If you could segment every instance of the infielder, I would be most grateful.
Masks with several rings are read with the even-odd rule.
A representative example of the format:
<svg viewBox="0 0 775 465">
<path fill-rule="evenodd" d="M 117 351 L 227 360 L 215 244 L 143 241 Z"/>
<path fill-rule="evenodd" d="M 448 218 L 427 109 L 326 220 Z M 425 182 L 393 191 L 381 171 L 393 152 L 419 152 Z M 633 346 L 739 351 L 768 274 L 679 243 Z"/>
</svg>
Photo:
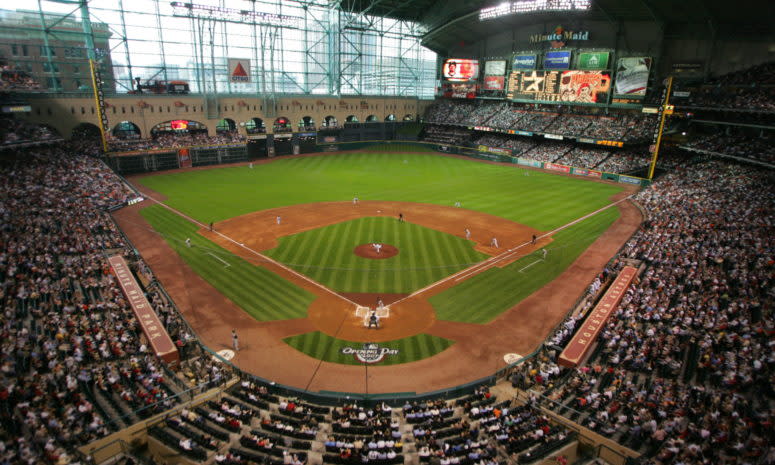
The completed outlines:
<svg viewBox="0 0 775 465">
<path fill-rule="evenodd" d="M 496 248 L 500 248 L 499 247 L 498 241 L 496 237 L 493 237 L 491 240 L 491 246 Z"/>
<path fill-rule="evenodd" d="M 470 230 L 467 227 L 465 230 L 465 236 L 466 240 L 470 240 L 471 234 Z"/>
<path fill-rule="evenodd" d="M 279 225 L 281 224 L 281 216 L 277 216 L 276 219 L 276 224 Z"/>
</svg>

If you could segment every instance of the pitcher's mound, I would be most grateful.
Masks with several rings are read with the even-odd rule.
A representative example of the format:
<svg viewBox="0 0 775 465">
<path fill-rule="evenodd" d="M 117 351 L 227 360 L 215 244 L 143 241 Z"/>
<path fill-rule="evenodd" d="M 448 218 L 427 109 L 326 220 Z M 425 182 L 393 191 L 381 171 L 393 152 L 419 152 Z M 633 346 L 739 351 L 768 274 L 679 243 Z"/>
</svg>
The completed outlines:
<svg viewBox="0 0 775 465">
<path fill-rule="evenodd" d="M 389 244 L 379 244 L 382 246 L 377 249 L 372 243 L 355 246 L 353 253 L 360 257 L 372 259 L 383 259 L 390 258 L 398 254 L 399 251 L 396 247 Z"/>
</svg>

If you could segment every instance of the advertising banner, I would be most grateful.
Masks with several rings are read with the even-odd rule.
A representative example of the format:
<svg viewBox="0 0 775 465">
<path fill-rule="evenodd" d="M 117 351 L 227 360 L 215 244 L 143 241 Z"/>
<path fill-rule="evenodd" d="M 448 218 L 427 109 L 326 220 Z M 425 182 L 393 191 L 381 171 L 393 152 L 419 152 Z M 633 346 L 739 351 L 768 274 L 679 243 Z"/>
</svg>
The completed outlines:
<svg viewBox="0 0 775 465">
<path fill-rule="evenodd" d="M 484 76 L 484 90 L 503 90 L 505 86 L 505 76 Z"/>
<path fill-rule="evenodd" d="M 450 98 L 465 98 L 472 99 L 476 97 L 477 86 L 475 82 L 456 82 L 452 83 L 446 83 L 442 85 L 442 96 Z"/>
<path fill-rule="evenodd" d="M 519 130 L 508 130 L 507 132 L 510 134 L 517 135 L 527 136 L 531 136 L 534 134 L 531 132 Z"/>
<path fill-rule="evenodd" d="M 628 176 L 620 175 L 619 178 L 619 182 L 632 184 L 639 185 L 641 184 L 641 179 Z"/>
<path fill-rule="evenodd" d="M 561 135 L 549 134 L 548 133 L 543 136 L 547 139 L 559 140 L 563 140 L 565 138 Z"/>
<path fill-rule="evenodd" d="M 495 147 L 491 147 L 483 145 L 478 145 L 478 150 L 481 152 L 487 152 L 495 154 L 502 155 L 511 156 L 513 152 L 509 149 Z"/>
<path fill-rule="evenodd" d="M 540 168 L 542 167 L 542 163 L 540 161 L 532 160 L 533 159 L 518 158 L 517 161 L 518 164 L 521 165 L 533 167 Z"/>
<path fill-rule="evenodd" d="M 595 142 L 595 140 L 594 139 L 584 138 L 579 137 L 578 139 L 577 137 L 577 142 L 584 143 L 594 144 Z"/>
<path fill-rule="evenodd" d="M 600 178 L 602 174 L 600 171 L 593 170 L 581 168 L 576 168 L 574 167 L 571 172 L 572 174 L 582 176 L 592 177 L 596 178 Z"/>
<path fill-rule="evenodd" d="M 570 173 L 570 168 L 569 166 L 551 163 L 545 163 L 544 166 L 545 169 L 561 172 L 566 173 Z"/>
<path fill-rule="evenodd" d="M 584 52 L 579 54 L 578 58 L 577 69 L 582 70 L 603 70 L 608 69 L 608 65 L 610 53 L 608 52 Z"/>
<path fill-rule="evenodd" d="M 571 53 L 570 51 L 553 51 L 551 52 L 546 52 L 544 56 L 543 65 L 543 69 L 567 69 L 570 67 Z"/>
<path fill-rule="evenodd" d="M 128 302 L 131 307 L 140 326 L 154 353 L 162 360 L 173 368 L 179 363 L 180 355 L 176 346 L 165 329 L 153 308 L 145 296 L 142 288 L 136 280 L 124 258 L 118 254 L 108 258 L 109 263 Z"/>
<path fill-rule="evenodd" d="M 231 82 L 247 83 L 251 82 L 250 73 L 250 59 L 240 59 L 228 58 L 228 67 L 230 79 Z"/>
<path fill-rule="evenodd" d="M 485 64 L 485 76 L 505 76 L 506 72 L 506 60 L 496 60 L 494 61 L 487 61 Z"/>
<path fill-rule="evenodd" d="M 182 148 L 184 149 L 179 149 L 178 153 L 179 161 L 179 166 L 182 168 L 188 168 L 192 166 L 192 160 L 190 156 L 189 148 Z"/>
<path fill-rule="evenodd" d="M 517 71 L 512 72 L 509 77 L 507 92 L 507 98 L 513 100 L 524 100 L 577 103 L 606 103 L 611 87 L 611 77 L 608 71 L 574 71 L 531 71 L 527 72 Z"/>
<path fill-rule="evenodd" d="M 512 70 L 518 70 L 520 69 L 525 70 L 531 70 L 536 68 L 537 60 L 536 55 L 531 54 L 529 55 L 514 55 L 512 62 Z"/>
<path fill-rule="evenodd" d="M 478 60 L 464 59 L 447 59 L 443 65 L 442 73 L 445 79 L 449 81 L 460 82 L 473 81 L 479 78 L 479 65 Z"/>
<path fill-rule="evenodd" d="M 627 57 L 619 59 L 616 71 L 616 79 L 614 93 L 617 96 L 644 97 L 646 93 L 652 60 L 650 57 Z"/>
<path fill-rule="evenodd" d="M 629 285 L 636 277 L 637 269 L 630 266 L 625 266 L 602 297 L 586 318 L 579 329 L 566 346 L 559 358 L 559 365 L 572 368 L 578 366 L 591 348 L 610 315 L 614 312 L 623 298 Z"/>
</svg>

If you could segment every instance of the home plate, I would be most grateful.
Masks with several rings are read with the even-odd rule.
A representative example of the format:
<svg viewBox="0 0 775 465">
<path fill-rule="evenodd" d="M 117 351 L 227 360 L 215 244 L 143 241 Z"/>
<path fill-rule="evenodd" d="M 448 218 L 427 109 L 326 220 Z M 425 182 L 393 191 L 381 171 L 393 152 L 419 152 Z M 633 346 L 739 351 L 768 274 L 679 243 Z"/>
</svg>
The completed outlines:
<svg viewBox="0 0 775 465">
<path fill-rule="evenodd" d="M 506 353 L 503 358 L 506 364 L 510 365 L 522 359 L 522 356 L 518 354 L 514 353 Z"/>
</svg>

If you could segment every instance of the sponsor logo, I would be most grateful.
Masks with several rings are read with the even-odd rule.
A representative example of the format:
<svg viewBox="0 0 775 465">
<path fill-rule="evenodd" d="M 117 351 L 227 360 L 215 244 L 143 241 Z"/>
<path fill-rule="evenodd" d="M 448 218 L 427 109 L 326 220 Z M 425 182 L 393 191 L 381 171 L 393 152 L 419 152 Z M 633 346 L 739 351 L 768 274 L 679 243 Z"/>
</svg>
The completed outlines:
<svg viewBox="0 0 775 465">
<path fill-rule="evenodd" d="M 593 144 L 596 142 L 592 139 L 586 138 L 577 138 L 577 141 L 583 143 L 588 143 Z"/>
<path fill-rule="evenodd" d="M 562 140 L 565 138 L 561 135 L 549 134 L 544 134 L 544 137 L 547 139 Z"/>
<path fill-rule="evenodd" d="M 558 164 L 550 163 L 545 163 L 544 166 L 545 169 L 567 173 L 571 172 L 570 171 L 570 167 L 568 166 Z"/>
<path fill-rule="evenodd" d="M 513 58 L 512 69 L 534 69 L 536 66 L 536 55 L 518 55 Z"/>
<path fill-rule="evenodd" d="M 589 31 L 574 31 L 566 30 L 561 26 L 557 26 L 553 32 L 548 34 L 534 34 L 530 36 L 529 41 L 532 44 L 543 42 L 550 42 L 553 48 L 558 48 L 562 47 L 570 40 L 582 40 L 584 41 L 589 40 Z"/>
<path fill-rule="evenodd" d="M 341 349 L 341 353 L 345 355 L 353 355 L 356 360 L 363 363 L 371 364 L 378 363 L 384 359 L 387 355 L 398 355 L 400 349 L 392 349 L 388 347 L 382 347 L 374 343 L 366 343 L 360 348 L 355 348 L 347 346 Z"/>
<path fill-rule="evenodd" d="M 145 199 L 142 197 L 138 197 L 131 199 L 126 202 L 126 205 L 129 206 L 143 201 Z"/>
<path fill-rule="evenodd" d="M 517 163 L 521 165 L 534 167 L 541 168 L 543 164 L 539 161 L 531 160 L 532 159 L 517 158 Z"/>
<path fill-rule="evenodd" d="M 641 185 L 641 179 L 632 177 L 619 175 L 619 181 L 625 183 Z"/>
<path fill-rule="evenodd" d="M 568 68 L 570 64 L 571 52 L 569 51 L 558 51 L 554 52 L 547 52 L 544 56 L 544 68 L 549 69 L 563 69 Z"/>
</svg>

